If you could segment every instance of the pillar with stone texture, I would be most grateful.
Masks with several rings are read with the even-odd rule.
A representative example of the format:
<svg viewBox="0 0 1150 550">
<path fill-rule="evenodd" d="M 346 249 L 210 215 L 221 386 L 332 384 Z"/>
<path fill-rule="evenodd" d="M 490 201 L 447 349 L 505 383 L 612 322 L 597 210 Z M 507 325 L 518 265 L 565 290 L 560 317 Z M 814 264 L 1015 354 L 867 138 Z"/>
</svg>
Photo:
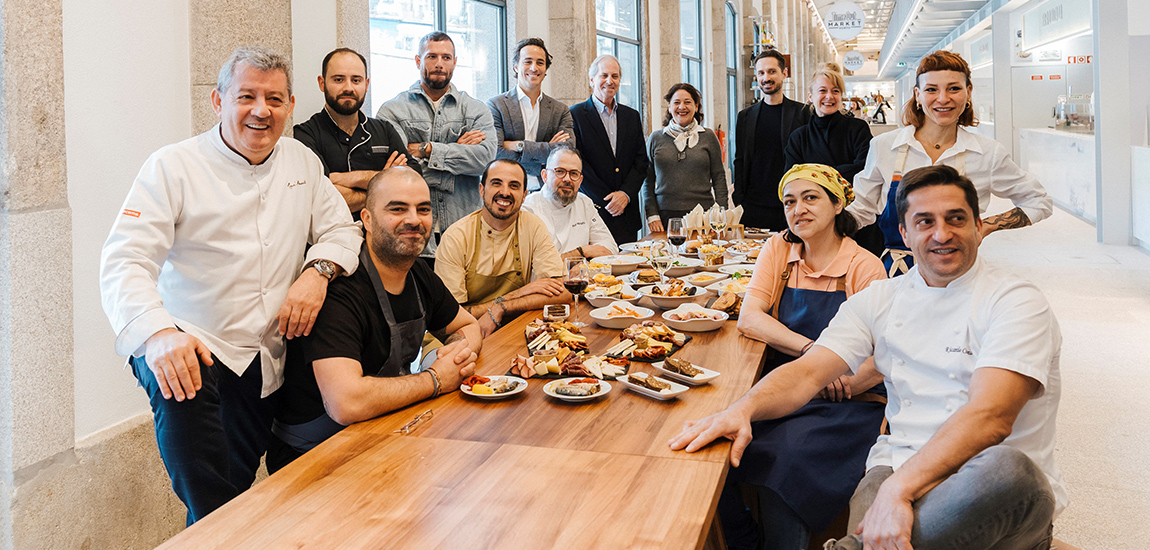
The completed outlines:
<svg viewBox="0 0 1150 550">
<path fill-rule="evenodd" d="M 569 106 L 586 100 L 592 94 L 587 73 L 590 63 L 596 58 L 596 24 L 594 3 L 581 0 L 549 0 L 549 30 L 548 49 L 554 58 L 547 77 L 550 82 L 553 97 Z"/>
</svg>

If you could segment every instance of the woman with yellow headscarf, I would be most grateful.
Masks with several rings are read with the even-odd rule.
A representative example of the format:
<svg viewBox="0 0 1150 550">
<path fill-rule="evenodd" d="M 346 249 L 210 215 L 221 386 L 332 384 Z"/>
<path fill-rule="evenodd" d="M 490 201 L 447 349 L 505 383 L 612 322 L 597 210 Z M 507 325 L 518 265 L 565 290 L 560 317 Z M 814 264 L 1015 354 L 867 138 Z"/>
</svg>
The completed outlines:
<svg viewBox="0 0 1150 550">
<path fill-rule="evenodd" d="M 879 434 L 886 400 L 881 376 L 869 359 L 854 376 L 843 376 L 798 411 L 781 419 L 752 423 L 753 437 L 738 468 L 732 469 L 718 507 L 729 548 L 806 549 L 810 537 L 825 530 L 848 505 L 849 499 L 864 473 L 867 453 Z M 797 358 L 810 347 L 847 298 L 885 275 L 881 261 L 850 239 L 858 224 L 844 208 L 854 200 L 852 185 L 828 165 L 800 163 L 787 172 L 777 188 L 789 229 L 771 238 L 762 248 L 739 315 L 738 330 L 747 337 L 766 342 L 775 352 L 764 368 L 768 370 Z M 753 518 L 740 497 L 739 482 L 753 487 L 759 502 L 760 518 Z M 757 521 L 761 522 L 766 540 L 759 546 Z"/>
</svg>

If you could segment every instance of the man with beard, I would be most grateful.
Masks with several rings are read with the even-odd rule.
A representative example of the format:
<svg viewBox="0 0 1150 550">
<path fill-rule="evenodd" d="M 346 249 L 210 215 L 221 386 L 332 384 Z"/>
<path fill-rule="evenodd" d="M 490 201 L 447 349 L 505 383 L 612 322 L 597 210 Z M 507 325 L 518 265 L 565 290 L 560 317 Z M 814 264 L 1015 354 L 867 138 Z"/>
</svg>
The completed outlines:
<svg viewBox="0 0 1150 550">
<path fill-rule="evenodd" d="M 356 220 L 364 206 L 368 182 L 381 170 L 406 163 L 407 143 L 391 123 L 367 117 L 361 110 L 370 81 L 366 74 L 366 62 L 362 55 L 349 48 L 338 48 L 325 56 L 322 66 L 322 73 L 317 79 L 320 90 L 324 93 L 326 103 L 325 108 L 294 128 L 294 137 L 312 149 L 321 160 L 325 172 L 347 203 Z M 410 165 L 418 166 L 413 160 Z"/>
<path fill-rule="evenodd" d="M 532 212 L 521 212 L 525 191 L 526 172 L 516 161 L 499 159 L 490 163 L 482 175 L 479 190 L 483 207 L 453 224 L 444 234 L 435 265 L 435 271 L 456 299 L 479 321 L 483 336 L 487 336 L 520 312 L 539 309 L 549 304 L 568 303 L 573 299 L 557 279 L 564 274 L 564 267 L 544 222 Z"/>
<path fill-rule="evenodd" d="M 540 192 L 530 194 L 524 201 L 523 208 L 539 216 L 546 224 L 553 241 L 562 258 L 590 258 L 617 253 L 618 247 L 608 228 L 598 213 L 596 207 L 590 198 L 578 192 L 584 177 L 582 169 L 582 159 L 577 150 L 564 146 L 555 149 L 549 156 L 541 174 L 544 184 Z"/>
<path fill-rule="evenodd" d="M 361 217 L 367 238 L 359 255 L 361 268 L 352 275 L 333 282 L 310 335 L 293 340 L 289 346 L 284 385 L 277 394 L 278 404 L 273 433 L 277 436 L 268 450 L 267 467 L 272 473 L 352 423 L 371 419 L 411 404 L 457 390 L 462 380 L 473 373 L 475 360 L 482 344 L 477 322 L 456 300 L 420 257 L 429 236 L 432 215 L 429 189 L 419 174 L 407 167 L 384 169 L 370 181 Z M 409 367 L 417 357 L 425 330 L 446 342 L 429 368 L 414 374 Z"/>
<path fill-rule="evenodd" d="M 416 160 L 431 190 L 433 220 L 431 238 L 424 257 L 434 257 L 442 231 L 469 213 L 480 201 L 478 194 L 479 175 L 496 156 L 497 138 L 491 113 L 484 103 L 457 89 L 451 82 L 456 61 L 454 44 L 446 33 L 432 32 L 421 39 L 415 60 L 421 79 L 381 107 L 376 116 L 394 124 L 406 137 L 408 158 Z"/>
<path fill-rule="evenodd" d="M 793 131 L 809 121 L 810 111 L 804 104 L 785 97 L 782 89 L 785 79 L 789 76 L 784 56 L 773 48 L 767 48 L 753 58 L 756 80 L 762 92 L 762 100 L 739 112 L 735 128 L 735 153 L 733 167 L 733 203 L 744 207 L 742 222 L 746 226 L 780 231 L 787 228 L 783 207 L 775 191 L 786 169 L 784 150 Z"/>
</svg>

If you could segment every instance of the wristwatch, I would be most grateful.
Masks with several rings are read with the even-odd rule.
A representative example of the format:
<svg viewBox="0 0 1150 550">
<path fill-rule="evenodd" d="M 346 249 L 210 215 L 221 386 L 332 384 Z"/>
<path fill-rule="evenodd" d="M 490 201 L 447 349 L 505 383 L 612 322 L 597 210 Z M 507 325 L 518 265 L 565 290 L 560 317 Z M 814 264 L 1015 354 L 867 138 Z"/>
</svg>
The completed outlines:
<svg viewBox="0 0 1150 550">
<path fill-rule="evenodd" d="M 524 151 L 525 143 L 524 141 L 518 141 L 516 147 L 516 152 L 521 153 Z"/>
<path fill-rule="evenodd" d="M 313 266 L 319 273 L 322 276 L 330 282 L 335 277 L 335 264 L 329 260 L 323 259 L 317 259 L 309 263 L 305 268 L 305 270 Z"/>
<path fill-rule="evenodd" d="M 429 157 L 430 154 L 431 144 L 430 142 L 423 142 L 420 148 L 421 155 L 425 158 Z"/>
</svg>

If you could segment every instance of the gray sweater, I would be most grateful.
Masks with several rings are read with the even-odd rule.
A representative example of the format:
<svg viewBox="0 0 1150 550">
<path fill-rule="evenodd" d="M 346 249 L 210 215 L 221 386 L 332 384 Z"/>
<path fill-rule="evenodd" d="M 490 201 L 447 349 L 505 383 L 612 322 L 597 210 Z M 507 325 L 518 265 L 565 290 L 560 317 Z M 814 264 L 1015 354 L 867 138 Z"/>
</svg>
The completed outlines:
<svg viewBox="0 0 1150 550">
<path fill-rule="evenodd" d="M 694 208 L 697 204 L 706 209 L 716 202 L 725 209 L 728 205 L 727 184 L 720 143 L 712 130 L 708 129 L 701 133 L 695 146 L 685 148 L 682 160 L 672 138 L 659 129 L 650 135 L 648 141 L 648 156 L 650 161 L 647 178 L 643 185 L 642 192 L 645 199 L 645 210 L 648 217 L 658 215 L 660 210 L 679 210 L 686 211 Z"/>
</svg>

